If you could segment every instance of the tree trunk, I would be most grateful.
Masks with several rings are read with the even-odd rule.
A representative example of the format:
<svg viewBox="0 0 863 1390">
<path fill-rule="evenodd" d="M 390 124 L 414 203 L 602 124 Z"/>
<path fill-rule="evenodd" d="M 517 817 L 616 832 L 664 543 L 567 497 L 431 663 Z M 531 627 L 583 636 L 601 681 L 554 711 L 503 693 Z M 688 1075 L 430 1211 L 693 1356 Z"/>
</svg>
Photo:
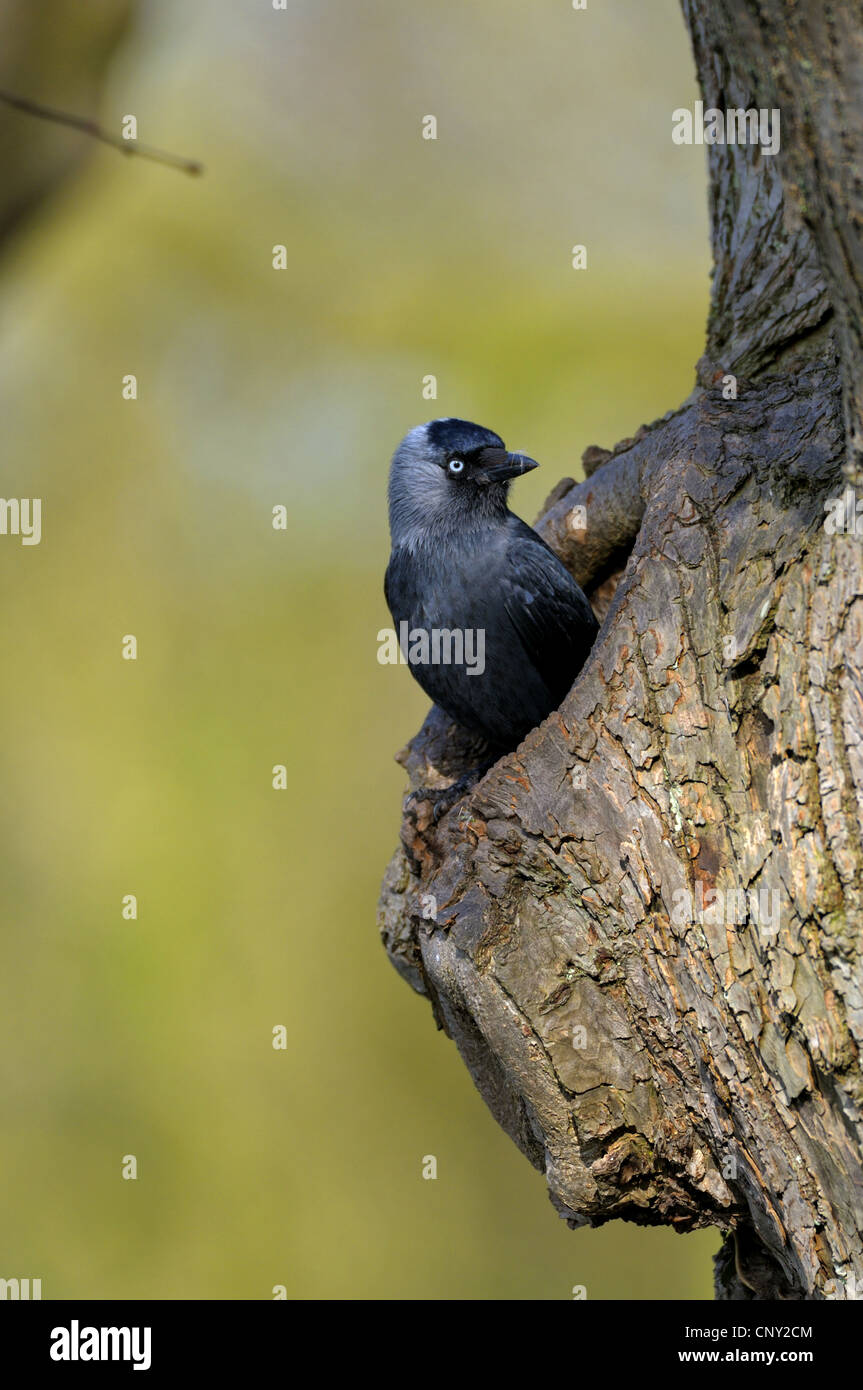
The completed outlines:
<svg viewBox="0 0 863 1390">
<path fill-rule="evenodd" d="M 563 705 L 435 824 L 428 801 L 406 806 L 400 847 L 385 877 L 381 928 L 393 963 L 431 1004 L 497 1119 L 546 1178 L 554 1205 L 575 1226 L 622 1218 L 684 1230 L 715 1225 L 727 1235 L 715 1271 L 719 1298 L 863 1296 L 861 1129 L 863 821 L 863 566 L 852 507 L 838 530 L 831 502 L 863 482 L 861 351 L 863 107 L 863 15 L 860 0 L 684 0 L 705 108 L 780 109 L 781 149 L 771 156 L 752 144 L 708 146 L 714 273 L 706 349 L 688 402 L 613 451 L 587 450 L 588 481 L 556 488 L 537 526 L 589 592 L 604 622 L 590 659 Z M 471 761 L 463 736 L 435 709 L 403 758 L 414 786 L 449 784 Z"/>
</svg>

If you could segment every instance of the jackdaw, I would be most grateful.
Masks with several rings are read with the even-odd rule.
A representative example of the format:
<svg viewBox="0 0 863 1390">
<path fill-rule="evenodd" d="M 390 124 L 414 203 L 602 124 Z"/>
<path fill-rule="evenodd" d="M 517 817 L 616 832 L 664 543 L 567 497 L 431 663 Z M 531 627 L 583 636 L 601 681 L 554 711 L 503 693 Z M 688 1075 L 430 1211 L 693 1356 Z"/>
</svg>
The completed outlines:
<svg viewBox="0 0 863 1390">
<path fill-rule="evenodd" d="M 524 454 L 508 452 L 498 434 L 462 419 L 442 418 L 413 428 L 396 449 L 390 469 L 388 495 L 392 551 L 385 578 L 385 596 L 413 674 L 428 696 L 459 725 L 487 743 L 490 762 L 514 747 L 563 700 L 590 651 L 599 628 L 587 598 L 555 554 L 534 530 L 507 509 L 510 480 L 539 466 Z M 453 633 L 462 640 L 454 649 Z"/>
</svg>

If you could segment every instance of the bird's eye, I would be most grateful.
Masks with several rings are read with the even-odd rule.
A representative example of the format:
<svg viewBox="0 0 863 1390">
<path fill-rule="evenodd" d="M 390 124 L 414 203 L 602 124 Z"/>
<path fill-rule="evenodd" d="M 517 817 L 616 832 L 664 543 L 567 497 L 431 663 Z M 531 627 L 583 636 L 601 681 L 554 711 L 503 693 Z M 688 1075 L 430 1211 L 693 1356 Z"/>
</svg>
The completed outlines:
<svg viewBox="0 0 863 1390">
<path fill-rule="evenodd" d="M 448 465 L 448 470 L 451 475 L 459 475 L 464 469 L 464 461 L 459 458 L 452 458 Z"/>
</svg>

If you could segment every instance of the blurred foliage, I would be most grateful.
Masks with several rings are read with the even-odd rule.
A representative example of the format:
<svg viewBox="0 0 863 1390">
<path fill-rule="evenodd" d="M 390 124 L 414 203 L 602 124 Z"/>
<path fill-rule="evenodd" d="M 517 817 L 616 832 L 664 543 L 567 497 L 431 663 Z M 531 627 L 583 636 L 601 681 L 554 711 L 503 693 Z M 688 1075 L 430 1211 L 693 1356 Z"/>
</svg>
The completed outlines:
<svg viewBox="0 0 863 1390">
<path fill-rule="evenodd" d="M 267 1298 L 280 1282 L 294 1298 L 568 1298 L 577 1284 L 592 1298 L 710 1298 L 714 1237 L 622 1226 L 570 1232 L 549 1206 L 543 1181 L 492 1121 L 453 1048 L 385 960 L 374 925 L 380 877 L 396 842 L 403 777 L 391 756 L 421 723 L 426 703 L 405 670 L 376 663 L 387 539 L 384 493 L 388 454 L 410 424 L 441 413 L 477 419 L 544 462 L 512 499 L 528 518 L 589 443 L 611 444 L 689 393 L 707 308 L 707 242 L 702 155 L 670 145 L 670 111 L 696 96 L 685 34 L 674 0 L 628 0 L 576 14 L 563 3 L 332 4 L 295 3 L 283 14 L 250 0 L 152 0 L 141 5 L 101 100 L 105 124 L 136 113 L 140 138 L 204 160 L 203 181 L 89 148 L 85 169 L 8 243 L 0 270 L 0 404 L 4 426 L 4 495 L 44 498 L 41 545 L 0 538 L 2 644 L 4 963 L 0 985 L 4 1276 L 42 1277 L 45 1297 Z M 77 32 L 89 7 L 64 5 L 59 19 L 70 66 L 90 62 Z M 35 97 L 60 103 L 77 79 L 57 77 L 58 36 Z M 39 147 L 39 125 L 16 117 L 17 159 Z M 570 269 L 572 243 L 589 245 L 588 272 Z M 120 661 L 123 634 L 138 636 L 138 662 Z M 125 893 L 139 896 L 138 922 L 120 918 Z M 121 400 L 121 377 L 137 374 L 139 400 Z M 271 790 L 275 763 L 288 765 L 290 790 Z M 426 113 L 438 115 L 438 142 L 419 138 Z M 139 1181 L 121 1181 L 121 1159 L 136 1154 Z M 275 503 L 289 507 L 288 532 L 270 526 Z M 438 1157 L 438 1181 L 421 1180 L 423 1155 Z M 270 268 L 275 243 L 288 246 L 288 270 Z M 273 1025 L 288 1027 L 288 1052 L 272 1049 Z M 435 403 L 420 396 L 425 373 L 440 383 Z"/>
<path fill-rule="evenodd" d="M 113 52 L 127 30 L 134 0 L 55 0 L 37 5 L 31 0 L 0 0 L 0 89 L 13 96 L 24 96 L 47 105 L 89 116 L 96 107 L 99 90 Z M 57 183 L 71 176 L 92 151 L 80 135 L 51 123 L 35 122 L 0 104 L 0 238 L 40 201 Z"/>
</svg>

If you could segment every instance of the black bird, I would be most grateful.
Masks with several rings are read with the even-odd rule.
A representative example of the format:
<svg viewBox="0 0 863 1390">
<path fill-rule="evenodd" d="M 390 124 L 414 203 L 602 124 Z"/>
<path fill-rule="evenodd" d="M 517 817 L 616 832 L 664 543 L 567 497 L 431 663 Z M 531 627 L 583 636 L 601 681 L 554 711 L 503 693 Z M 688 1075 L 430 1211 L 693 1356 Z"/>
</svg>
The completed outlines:
<svg viewBox="0 0 863 1390">
<path fill-rule="evenodd" d="M 466 421 L 446 417 L 413 428 L 400 443 L 392 459 L 388 491 L 392 551 L 385 579 L 385 595 L 407 659 L 404 637 L 415 631 L 484 635 L 484 669 L 446 661 L 444 638 L 435 662 L 433 642 L 410 670 L 426 693 L 460 726 L 483 739 L 496 756 L 511 750 L 563 700 L 587 656 L 599 628 L 587 599 L 556 555 L 534 530 L 507 509 L 510 480 L 538 466 L 534 460 L 507 450 L 498 434 Z M 474 635 L 473 657 L 481 643 Z"/>
</svg>

